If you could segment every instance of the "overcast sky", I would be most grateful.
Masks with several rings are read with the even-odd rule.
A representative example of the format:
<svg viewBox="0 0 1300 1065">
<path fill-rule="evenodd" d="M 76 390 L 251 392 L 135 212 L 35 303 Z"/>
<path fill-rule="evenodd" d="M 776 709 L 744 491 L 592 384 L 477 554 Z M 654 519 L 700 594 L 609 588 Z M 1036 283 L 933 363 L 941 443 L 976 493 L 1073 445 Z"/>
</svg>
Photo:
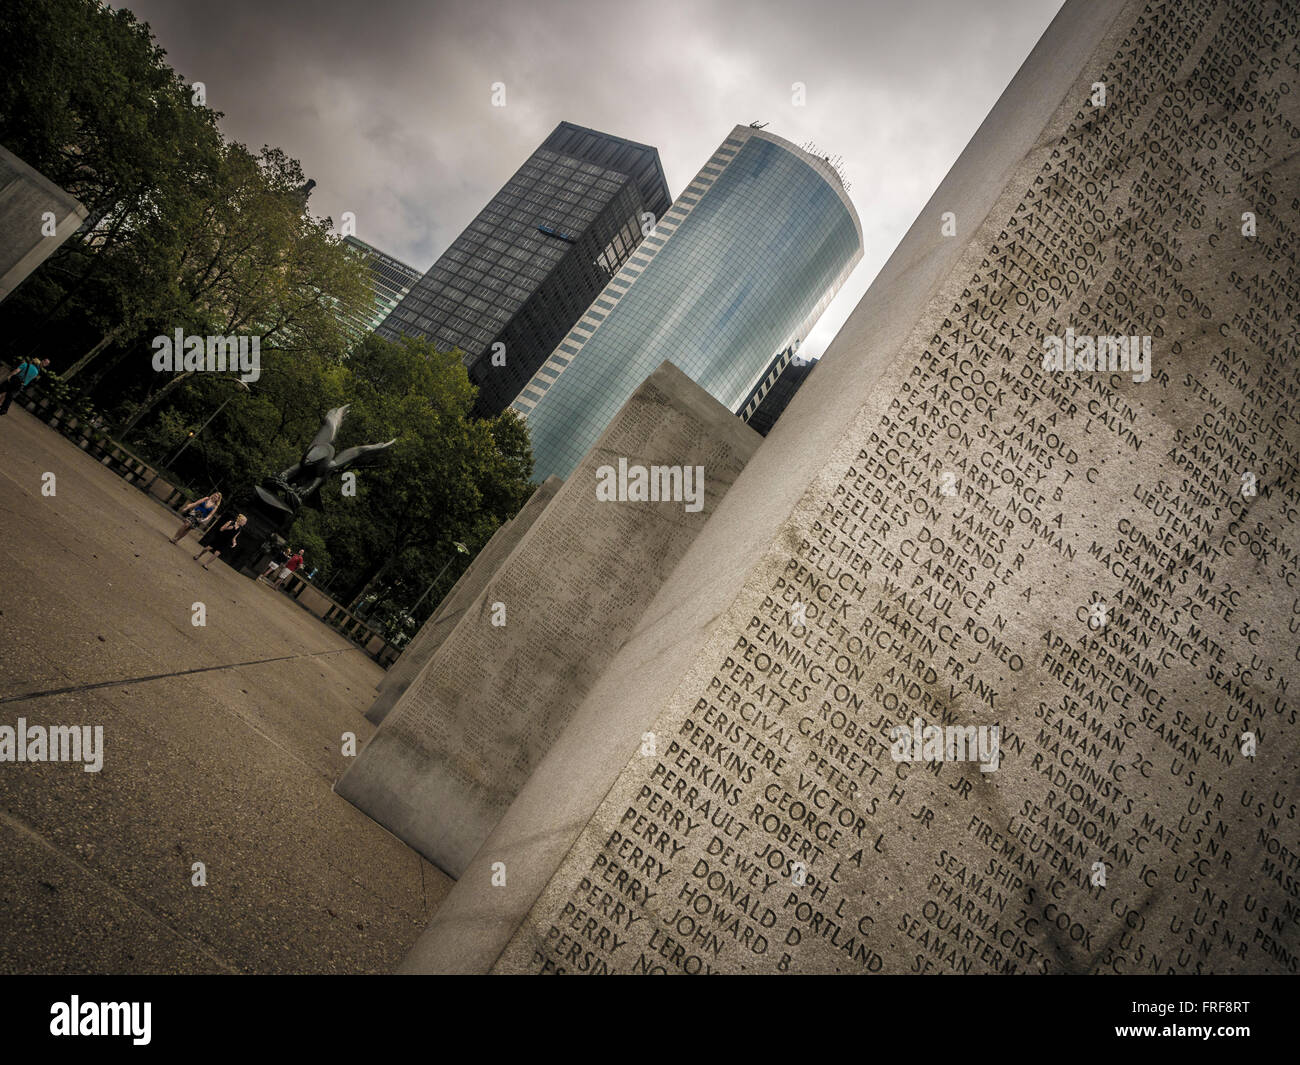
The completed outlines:
<svg viewBox="0 0 1300 1065">
<path fill-rule="evenodd" d="M 758 120 L 797 145 L 812 140 L 823 154 L 840 155 L 864 229 L 865 257 L 803 347 L 804 356 L 820 355 L 1060 7 L 1059 0 L 418 0 L 129 0 L 125 5 L 151 25 L 172 66 L 188 80 L 205 82 L 208 105 L 224 114 L 223 131 L 252 148 L 274 144 L 298 159 L 316 183 L 311 209 L 339 221 L 343 211 L 355 212 L 358 236 L 424 272 L 561 119 L 652 145 L 659 150 L 673 197 L 681 192 L 735 124 Z M 492 107 L 492 84 L 506 86 L 506 107 Z M 793 104 L 793 83 L 806 85 L 805 105 Z"/>
</svg>

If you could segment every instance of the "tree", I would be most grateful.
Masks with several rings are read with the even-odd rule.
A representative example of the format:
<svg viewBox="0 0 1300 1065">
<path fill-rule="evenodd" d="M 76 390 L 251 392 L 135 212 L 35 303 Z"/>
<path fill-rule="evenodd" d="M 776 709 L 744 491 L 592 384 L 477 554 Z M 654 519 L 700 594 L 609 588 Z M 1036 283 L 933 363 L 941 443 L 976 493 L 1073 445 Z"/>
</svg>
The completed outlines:
<svg viewBox="0 0 1300 1065">
<path fill-rule="evenodd" d="M 28 351 L 92 331 L 98 352 L 128 331 L 156 296 L 148 270 L 142 270 L 164 241 L 175 238 L 172 201 L 184 197 L 196 211 L 202 198 L 201 179 L 220 146 L 216 112 L 193 103 L 190 89 L 165 62 L 148 29 L 127 10 L 112 10 L 93 0 L 28 0 L 0 7 L 0 48 L 5 56 L 6 76 L 0 82 L 0 143 L 75 196 L 89 211 L 89 220 L 44 263 L 37 273 L 59 282 L 54 286 L 27 283 L 6 304 L 6 335 L 13 351 Z M 64 329 L 50 328 L 61 319 Z"/>
<path fill-rule="evenodd" d="M 306 212 L 299 191 L 305 180 L 299 164 L 277 149 L 265 148 L 256 158 L 239 144 L 227 146 L 208 193 L 209 203 L 183 242 L 176 244 L 176 258 L 163 261 L 160 268 L 174 280 L 171 306 L 161 309 L 160 332 L 168 336 L 177 327 L 189 334 L 257 337 L 263 355 L 278 351 L 282 357 L 322 356 L 341 360 L 351 342 L 341 314 L 364 305 L 372 298 L 366 266 L 345 252 L 328 218 L 314 218 Z M 129 434 L 142 418 L 192 375 L 192 370 L 172 373 L 135 405 L 119 431 Z"/>
<path fill-rule="evenodd" d="M 402 572 L 403 580 L 389 583 L 409 605 L 462 541 L 476 551 L 502 523 L 516 514 L 531 493 L 532 454 L 524 428 L 512 411 L 485 422 L 471 417 L 475 395 L 459 353 L 438 352 L 426 341 L 406 339 L 397 344 L 372 335 L 359 344 L 343 366 L 342 391 L 351 406 L 340 446 L 398 438 L 381 466 L 358 472 L 356 496 L 344 497 L 333 487 L 322 526 L 335 565 L 348 571 L 347 593 L 354 596 L 386 572 Z"/>
<path fill-rule="evenodd" d="M 321 511 L 304 510 L 291 531 L 347 598 L 368 588 L 388 603 L 388 616 L 399 619 L 452 557 L 448 580 L 468 561 L 451 546 L 458 540 L 475 552 L 528 499 L 532 460 L 526 429 L 512 412 L 484 422 L 471 418 L 475 393 L 458 353 L 441 353 L 422 341 L 393 344 L 372 336 L 354 348 L 343 321 L 372 300 L 368 267 L 343 249 L 329 219 L 310 216 L 300 164 L 275 147 L 254 153 L 220 135 L 218 118 L 167 64 L 147 25 L 96 0 L 27 0 L 0 6 L 0 44 L 8 65 L 0 86 L 0 142 L 77 197 L 91 212 L 86 224 L 0 306 L 0 332 L 18 353 L 48 347 L 69 403 L 73 387 L 116 414 L 120 435 L 156 463 L 170 461 L 199 426 L 212 421 L 177 458 L 167 476 L 221 488 L 231 497 L 297 460 L 328 408 L 350 403 L 340 446 L 398 438 L 384 465 L 358 471 L 355 496 L 330 483 Z M 262 370 L 250 393 L 235 392 L 228 374 L 154 371 L 151 336 L 257 336 Z"/>
<path fill-rule="evenodd" d="M 298 163 L 279 149 L 264 147 L 258 155 L 223 139 L 216 125 L 220 115 L 205 106 L 166 62 L 147 25 L 93 0 L 29 0 L 0 8 L 0 44 L 6 56 L 6 78 L 0 81 L 0 142 L 76 196 L 90 210 L 90 218 L 0 310 L 12 355 L 48 348 L 64 378 L 103 399 L 124 403 L 121 431 L 130 432 L 186 380 L 185 373 L 160 379 L 150 371 L 150 337 L 180 328 L 188 335 L 257 335 L 264 350 L 315 351 L 340 358 L 348 344 L 337 310 L 370 303 L 367 271 L 331 236 L 331 221 L 309 217 L 300 190 L 305 180 Z M 109 396 L 98 396 L 111 374 Z"/>
<path fill-rule="evenodd" d="M 222 487 L 231 498 L 297 461 L 328 409 L 347 403 L 350 408 L 336 447 L 398 439 L 379 466 L 356 470 L 355 494 L 348 493 L 342 480 L 334 477 L 322 490 L 322 511 L 304 508 L 288 535 L 295 545 L 307 545 L 310 564 L 319 567 L 318 581 L 330 580 L 330 592 L 346 604 L 364 592 L 388 604 L 387 618 L 394 627 L 451 559 L 437 590 L 420 605 L 426 615 L 498 526 L 515 515 L 531 493 L 532 454 L 525 427 L 512 411 L 486 422 L 472 418 L 475 393 L 459 354 L 437 352 L 428 342 L 406 339 L 397 344 L 370 334 L 345 360 L 332 360 L 310 352 L 292 356 L 277 352 L 266 364 L 251 394 L 238 393 L 184 453 L 177 474 L 195 484 Z M 146 430 L 136 446 L 144 454 L 168 455 L 229 395 L 231 387 L 201 373 L 176 390 L 176 404 Z M 457 540 L 471 548 L 468 557 L 455 550 Z"/>
</svg>

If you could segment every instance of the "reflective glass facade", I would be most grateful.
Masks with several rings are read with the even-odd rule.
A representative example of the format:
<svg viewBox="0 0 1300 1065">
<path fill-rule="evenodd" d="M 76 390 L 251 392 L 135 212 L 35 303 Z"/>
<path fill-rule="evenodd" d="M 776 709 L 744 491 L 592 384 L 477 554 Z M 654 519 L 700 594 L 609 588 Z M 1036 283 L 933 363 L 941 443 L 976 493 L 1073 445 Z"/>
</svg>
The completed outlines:
<svg viewBox="0 0 1300 1065">
<path fill-rule="evenodd" d="M 563 121 L 518 170 L 376 331 L 391 340 L 405 335 L 429 338 L 439 350 L 461 349 L 472 382 L 480 388 L 476 414 L 490 416 L 506 408 L 642 239 L 642 214 L 647 212 L 659 219 L 669 207 L 670 198 L 656 149 Z M 493 365 L 493 350 L 504 353 L 505 365 Z"/>
<path fill-rule="evenodd" d="M 774 355 L 801 341 L 862 255 L 861 225 L 836 173 L 826 162 L 765 131 L 739 125 L 529 382 L 512 406 L 528 420 L 536 462 L 534 478 L 567 477 L 630 395 L 661 362 L 669 360 L 730 409 L 739 412 L 772 367 Z"/>
<path fill-rule="evenodd" d="M 363 259 L 369 267 L 373 293 L 372 305 L 362 315 L 349 314 L 344 317 L 344 325 L 357 341 L 378 327 L 401 302 L 421 276 L 417 270 L 353 236 L 345 236 L 341 242 L 349 251 Z"/>
</svg>

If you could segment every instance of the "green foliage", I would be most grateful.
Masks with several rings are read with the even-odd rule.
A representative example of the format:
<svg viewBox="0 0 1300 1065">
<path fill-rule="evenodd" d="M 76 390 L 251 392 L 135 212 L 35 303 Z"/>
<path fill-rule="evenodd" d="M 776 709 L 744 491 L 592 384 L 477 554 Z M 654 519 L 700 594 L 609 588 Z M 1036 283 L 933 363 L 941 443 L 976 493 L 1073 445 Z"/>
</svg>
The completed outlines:
<svg viewBox="0 0 1300 1065">
<path fill-rule="evenodd" d="M 318 568 L 318 578 L 332 573 L 329 550 L 324 534 L 320 512 L 306 508 L 295 522 L 287 536 L 288 545 L 293 549 L 301 549 L 304 554 L 304 565 L 299 572 L 304 575 Z"/>
<path fill-rule="evenodd" d="M 277 148 L 250 149 L 223 139 L 215 112 L 195 102 L 191 89 L 169 66 L 146 25 L 95 0 L 26 0 L 0 6 L 0 46 L 7 68 L 0 85 L 0 142 L 80 199 L 91 219 L 0 306 L 0 340 L 12 355 L 47 354 L 63 372 L 42 385 L 66 407 L 93 402 L 107 413 L 120 440 L 185 484 L 218 487 L 238 501 L 268 474 L 295 464 L 329 408 L 351 404 L 338 447 L 397 439 L 380 466 L 357 470 L 356 496 L 344 496 L 337 476 L 322 490 L 322 511 L 304 510 L 289 533 L 336 599 L 364 594 L 395 634 L 429 612 L 492 532 L 520 508 L 530 492 L 532 461 L 526 430 L 512 412 L 486 422 L 471 418 L 474 393 L 458 353 L 440 353 L 423 343 L 392 344 L 371 336 L 353 349 L 343 321 L 372 300 L 368 267 L 342 247 L 328 218 L 312 218 L 301 190 L 306 180 L 299 163 Z M 183 334 L 260 337 L 261 376 L 246 392 L 230 375 L 154 371 L 152 337 Z M 454 551 L 455 540 L 470 546 L 469 557 Z"/>
<path fill-rule="evenodd" d="M 128 10 L 113 10 L 91 0 L 26 0 L 0 8 L 0 42 L 5 56 L 6 76 L 0 82 L 0 142 L 77 198 L 95 216 L 138 202 L 158 180 L 157 174 L 175 169 L 176 135 L 191 112 L 189 94 L 146 28 Z"/>
<path fill-rule="evenodd" d="M 181 329 L 188 335 L 258 335 L 262 349 L 341 359 L 350 344 L 339 312 L 370 304 L 368 268 L 344 250 L 327 218 L 313 218 L 306 209 L 301 166 L 277 147 L 256 152 L 223 140 L 216 112 L 194 101 L 192 90 L 168 65 L 145 24 L 92 0 L 32 0 L 0 8 L 0 48 L 6 56 L 6 77 L 0 80 L 0 143 L 77 196 L 91 217 L 0 309 L 0 334 L 12 356 L 43 352 L 117 418 L 121 432 L 130 432 L 162 402 L 168 402 L 189 374 L 161 375 L 153 371 L 151 338 Z"/>
<path fill-rule="evenodd" d="M 526 436 L 513 413 L 486 422 L 470 418 L 475 393 L 458 354 L 437 352 L 426 341 L 389 342 L 371 334 L 340 367 L 328 368 L 312 393 L 318 397 L 316 409 L 306 408 L 308 426 L 294 434 L 282 466 L 294 463 L 327 409 L 345 401 L 350 407 L 337 447 L 397 439 L 379 466 L 356 470 L 355 496 L 343 495 L 343 483 L 337 476 L 324 487 L 320 531 L 330 551 L 330 567 L 354 593 L 382 572 L 386 597 L 412 604 L 447 560 L 456 559 L 447 576 L 460 572 L 462 556 L 451 545 L 460 540 L 476 551 L 503 522 L 515 514 L 531 494 L 532 455 Z"/>
<path fill-rule="evenodd" d="M 221 411 L 170 466 L 184 482 L 238 493 L 297 462 L 330 408 L 349 405 L 336 448 L 397 439 L 378 466 L 355 470 L 355 495 L 344 494 L 344 480 L 336 475 L 322 487 L 320 512 L 305 507 L 287 535 L 293 546 L 306 546 L 309 566 L 318 566 L 317 584 L 331 579 L 330 594 L 346 602 L 365 589 L 400 609 L 413 605 L 450 559 L 438 588 L 444 593 L 483 543 L 524 504 L 531 492 L 532 455 L 525 428 L 511 411 L 486 422 L 471 417 L 475 393 L 458 354 L 437 352 L 427 341 L 391 342 L 371 334 L 343 361 L 278 353 L 264 359 L 262 376 L 249 393 L 207 375 L 196 375 L 176 391 L 176 402 L 130 443 L 137 451 L 163 461 L 217 410 Z M 433 593 L 419 607 L 421 620 L 441 599 Z M 471 556 L 460 555 L 453 546 L 457 540 L 471 547 Z"/>
<path fill-rule="evenodd" d="M 80 422 L 91 423 L 97 419 L 97 413 L 89 399 L 73 386 L 58 375 L 46 368 L 28 388 L 34 398 L 48 399 L 54 407 L 61 407 L 68 413 L 76 416 Z"/>
<path fill-rule="evenodd" d="M 183 238 L 184 216 L 200 211 L 205 191 L 203 178 L 222 147 L 215 111 L 192 104 L 189 88 L 165 62 L 148 29 L 127 10 L 112 10 L 93 0 L 28 0 L 0 6 L 0 54 L 5 55 L 5 77 L 0 80 L 0 143 L 75 196 L 89 210 L 90 220 L 37 271 L 42 281 L 24 283 L 13 308 L 5 307 L 11 350 L 23 352 L 44 346 L 56 358 L 63 354 L 57 341 L 67 341 L 69 351 L 111 329 L 133 332 L 164 295 L 167 272 L 151 268 L 161 249 Z"/>
</svg>

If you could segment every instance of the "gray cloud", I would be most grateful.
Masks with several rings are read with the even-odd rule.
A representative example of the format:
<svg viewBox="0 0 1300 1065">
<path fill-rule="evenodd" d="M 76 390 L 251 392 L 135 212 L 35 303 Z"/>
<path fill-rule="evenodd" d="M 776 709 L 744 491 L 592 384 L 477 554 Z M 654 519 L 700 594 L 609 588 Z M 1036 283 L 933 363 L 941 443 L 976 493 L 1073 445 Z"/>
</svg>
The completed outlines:
<svg viewBox="0 0 1300 1065">
<path fill-rule="evenodd" d="M 223 112 L 226 135 L 250 145 L 276 144 L 300 160 L 317 183 L 313 211 L 338 219 L 344 210 L 357 214 L 357 235 L 424 271 L 559 120 L 564 119 L 657 146 L 674 196 L 686 185 L 735 123 L 758 120 L 796 144 L 811 140 L 825 153 L 841 155 L 864 228 L 865 258 L 804 347 L 809 356 L 822 352 L 1055 14 L 1062 0 L 721 0 L 694 2 L 633 0 L 371 0 L 224 0 L 213 5 L 179 0 L 133 0 L 124 4 L 152 26 L 172 65 L 188 79 L 205 81 L 209 105 Z M 491 107 L 492 83 L 505 83 L 507 106 Z M 806 107 L 792 106 L 792 83 L 806 84 Z"/>
</svg>

